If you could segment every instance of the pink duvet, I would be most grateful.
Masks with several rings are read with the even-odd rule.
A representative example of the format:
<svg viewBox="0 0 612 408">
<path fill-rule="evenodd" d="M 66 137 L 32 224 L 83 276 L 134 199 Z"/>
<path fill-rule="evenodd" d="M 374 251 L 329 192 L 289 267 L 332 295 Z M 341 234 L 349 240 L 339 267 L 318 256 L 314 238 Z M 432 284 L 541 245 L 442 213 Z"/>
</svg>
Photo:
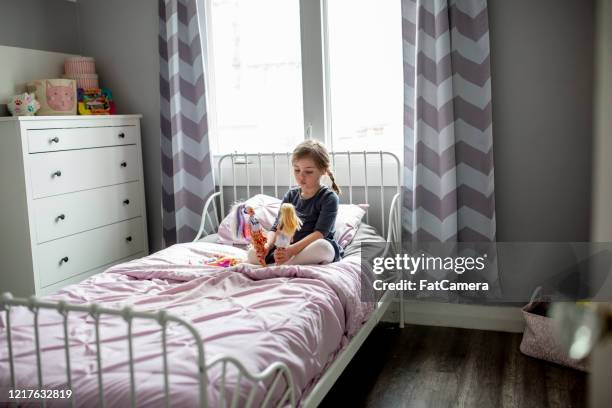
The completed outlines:
<svg viewBox="0 0 612 408">
<path fill-rule="evenodd" d="M 192 323 L 204 339 L 205 358 L 208 363 L 222 356 L 234 356 L 252 373 L 260 372 L 276 361 L 285 362 L 292 373 L 297 399 L 315 382 L 337 353 L 358 330 L 371 312 L 373 304 L 361 302 L 360 257 L 350 257 L 336 263 L 324 266 L 275 266 L 263 268 L 243 264 L 230 268 L 204 266 L 202 261 L 228 247 L 206 243 L 188 243 L 174 246 L 147 257 L 118 265 L 79 284 L 70 286 L 45 299 L 85 303 L 95 302 L 116 309 L 130 304 L 138 311 L 158 311 L 163 309 Z M 161 406 L 164 401 L 160 333 L 156 322 L 135 319 L 134 331 L 136 387 L 138 406 Z M 69 323 L 70 333 L 72 378 L 78 406 L 92 406 L 98 402 L 95 335 L 91 316 L 72 313 Z M 107 406 L 124 406 L 130 402 L 126 325 L 120 318 L 108 317 L 102 319 L 103 378 Z M 193 406 L 198 400 L 196 353 L 191 336 L 172 325 L 168 331 L 171 397 L 173 406 Z M 66 383 L 62 324 L 57 312 L 45 311 L 40 317 L 44 388 L 62 388 Z M 14 308 L 11 313 L 18 388 L 37 388 L 31 312 L 24 308 Z M 0 383 L 5 390 L 9 382 L 5 314 L 0 312 Z M 218 405 L 221 369 L 209 370 L 208 398 L 212 407 Z M 236 382 L 236 373 L 230 370 L 227 388 Z M 250 386 L 245 384 L 240 395 L 247 397 Z"/>
</svg>

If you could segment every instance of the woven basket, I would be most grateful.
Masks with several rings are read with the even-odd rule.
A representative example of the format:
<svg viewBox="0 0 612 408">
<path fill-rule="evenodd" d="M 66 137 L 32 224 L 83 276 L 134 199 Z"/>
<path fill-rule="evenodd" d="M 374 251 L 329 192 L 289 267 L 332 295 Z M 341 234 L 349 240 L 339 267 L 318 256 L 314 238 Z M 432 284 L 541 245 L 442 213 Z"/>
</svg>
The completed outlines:
<svg viewBox="0 0 612 408">
<path fill-rule="evenodd" d="M 525 320 L 525 328 L 520 346 L 520 351 L 524 354 L 536 358 L 577 369 L 583 371 L 588 371 L 588 359 L 576 360 L 569 357 L 567 353 L 563 350 L 556 340 L 552 320 L 547 314 L 550 303 L 538 297 L 539 291 L 539 287 L 532 297 L 531 301 L 522 309 L 522 313 Z"/>
<path fill-rule="evenodd" d="M 99 88 L 99 84 L 98 75 L 94 74 L 65 74 L 62 78 L 72 79 L 76 81 L 77 88 L 89 89 L 90 88 Z"/>
<path fill-rule="evenodd" d="M 94 58 L 88 57 L 69 57 L 65 59 L 64 66 L 66 76 L 67 75 L 72 75 L 77 74 L 81 75 L 86 74 L 96 74 L 95 62 Z"/>
</svg>

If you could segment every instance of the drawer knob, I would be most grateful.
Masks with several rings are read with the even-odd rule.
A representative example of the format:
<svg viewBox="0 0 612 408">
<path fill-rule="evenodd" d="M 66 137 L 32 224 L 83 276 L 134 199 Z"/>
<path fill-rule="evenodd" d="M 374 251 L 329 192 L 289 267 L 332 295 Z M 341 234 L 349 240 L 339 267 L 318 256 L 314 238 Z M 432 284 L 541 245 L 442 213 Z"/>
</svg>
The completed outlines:
<svg viewBox="0 0 612 408">
<path fill-rule="evenodd" d="M 129 199 L 125 199 L 123 202 L 124 205 L 129 205 L 130 202 Z"/>
<path fill-rule="evenodd" d="M 60 177 L 62 174 L 60 170 L 59 170 L 55 172 L 54 172 L 52 176 L 55 177 Z"/>
<path fill-rule="evenodd" d="M 66 255 L 66 257 L 61 258 L 59 264 L 60 262 L 60 265 L 64 263 L 66 263 L 70 260 L 69 259 Z"/>
<path fill-rule="evenodd" d="M 56 220 L 59 221 L 59 220 L 63 220 L 65 219 L 65 215 L 63 214 L 59 214 L 61 215 L 57 216 Z"/>
<path fill-rule="evenodd" d="M 121 163 L 121 167 L 125 167 L 123 168 L 127 167 L 127 161 L 126 163 L 125 161 Z"/>
<path fill-rule="evenodd" d="M 125 138 L 125 133 L 122 132 L 118 134 L 118 137 L 121 138 Z"/>
<path fill-rule="evenodd" d="M 128 236 L 127 238 L 126 236 L 126 241 L 129 242 L 133 241 L 132 240 L 132 236 Z"/>
<path fill-rule="evenodd" d="M 51 139 L 50 138 L 50 143 L 59 143 L 59 139 L 57 136 L 55 137 Z"/>
</svg>

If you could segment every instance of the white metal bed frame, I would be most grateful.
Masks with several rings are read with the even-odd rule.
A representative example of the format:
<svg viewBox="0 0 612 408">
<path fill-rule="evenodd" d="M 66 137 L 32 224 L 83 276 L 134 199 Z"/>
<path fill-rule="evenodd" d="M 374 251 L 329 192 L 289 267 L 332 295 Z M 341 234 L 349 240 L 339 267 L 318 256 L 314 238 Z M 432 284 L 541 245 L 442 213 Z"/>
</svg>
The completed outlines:
<svg viewBox="0 0 612 408">
<path fill-rule="evenodd" d="M 130 388 L 131 407 L 136 407 L 136 396 L 133 354 L 132 324 L 134 319 L 146 319 L 155 321 L 160 325 L 162 347 L 165 405 L 171 407 L 167 355 L 166 332 L 169 323 L 175 323 L 185 328 L 193 337 L 197 350 L 197 362 L 200 407 L 210 407 L 207 392 L 208 379 L 207 371 L 218 364 L 222 366 L 221 385 L 218 406 L 237 408 L 242 386 L 241 378 L 252 383 L 245 407 L 252 407 L 258 383 L 266 388 L 261 406 L 266 407 L 272 404 L 277 407 L 287 406 L 296 407 L 296 399 L 291 372 L 284 363 L 276 362 L 259 373 L 252 374 L 237 360 L 229 355 L 206 364 L 203 341 L 199 332 L 189 322 L 165 312 L 138 312 L 129 307 L 118 309 L 103 308 L 96 304 L 75 305 L 62 301 L 56 303 L 41 301 L 34 296 L 28 299 L 18 299 L 5 292 L 0 298 L 0 310 L 5 312 L 11 390 L 18 388 L 15 378 L 15 367 L 11 335 L 10 308 L 20 306 L 27 307 L 33 313 L 34 325 L 34 338 L 39 389 L 44 389 L 38 318 L 40 309 L 56 310 L 63 319 L 67 388 L 71 389 L 70 353 L 68 331 L 68 313 L 73 312 L 86 312 L 94 319 L 96 346 L 97 375 L 99 406 L 105 406 L 99 321 L 103 315 L 118 316 L 124 319 L 127 325 L 127 338 L 129 358 Z M 335 171 L 336 156 L 347 156 L 349 201 L 353 203 L 352 158 L 361 157 L 363 161 L 365 202 L 369 205 L 368 188 L 368 157 L 378 157 L 380 164 L 380 203 L 383 237 L 385 234 L 384 159 L 388 157 L 397 169 L 397 190 L 390 203 L 387 221 L 385 256 L 393 243 L 398 250 L 401 240 L 401 163 L 394 154 L 382 151 L 374 152 L 358 152 L 331 152 Z M 277 197 L 279 187 L 276 168 L 278 158 L 286 159 L 290 173 L 287 181 L 291 187 L 292 167 L 290 163 L 290 153 L 240 154 L 223 155 L 219 160 L 218 173 L 219 191 L 212 195 L 205 204 L 199 231 L 194 241 L 209 233 L 206 228 L 207 223 L 216 231 L 219 221 L 215 199 L 220 200 L 221 216 L 225 216 L 222 167 L 227 158 L 231 160 L 232 171 L 233 199 L 237 200 L 236 165 L 245 165 L 247 196 L 250 196 L 249 167 L 252 163 L 248 157 L 256 157 L 259 169 L 260 193 L 264 192 L 262 158 L 270 157 L 272 161 L 274 190 Z M 302 407 L 310 408 L 317 407 L 386 311 L 393 299 L 393 292 L 386 292 L 377 303 L 374 312 L 300 403 Z M 237 369 L 238 377 L 233 392 L 228 394 L 225 384 L 228 365 Z M 272 401 L 280 380 L 284 380 L 279 400 Z M 403 327 L 403 309 L 400 303 L 400 327 Z M 71 405 L 75 406 L 75 398 L 71 398 Z M 41 405 L 46 406 L 43 398 Z"/>
</svg>

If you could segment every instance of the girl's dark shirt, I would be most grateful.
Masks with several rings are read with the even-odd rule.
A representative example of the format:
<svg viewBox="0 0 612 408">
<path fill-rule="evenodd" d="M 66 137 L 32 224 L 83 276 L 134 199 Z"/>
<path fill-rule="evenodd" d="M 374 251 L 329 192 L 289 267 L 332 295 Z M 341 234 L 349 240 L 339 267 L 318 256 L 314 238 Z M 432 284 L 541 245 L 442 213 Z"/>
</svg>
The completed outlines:
<svg viewBox="0 0 612 408">
<path fill-rule="evenodd" d="M 339 206 L 339 199 L 336 193 L 327 186 L 321 186 L 315 195 L 307 199 L 302 199 L 299 187 L 292 188 L 287 192 L 283 198 L 282 203 L 291 203 L 295 208 L 298 216 L 302 221 L 302 226 L 300 230 L 296 232 L 291 242 L 294 243 L 301 240 L 310 234 L 315 231 L 319 231 L 327 241 L 331 244 L 335 251 L 334 262 L 339 261 L 343 255 L 343 250 L 334 239 L 335 227 L 335 222 Z M 274 247 L 266 258 L 266 262 L 270 263 L 274 263 L 273 253 L 275 248 Z M 271 230 L 276 231 L 279 218 L 278 215 Z"/>
</svg>

